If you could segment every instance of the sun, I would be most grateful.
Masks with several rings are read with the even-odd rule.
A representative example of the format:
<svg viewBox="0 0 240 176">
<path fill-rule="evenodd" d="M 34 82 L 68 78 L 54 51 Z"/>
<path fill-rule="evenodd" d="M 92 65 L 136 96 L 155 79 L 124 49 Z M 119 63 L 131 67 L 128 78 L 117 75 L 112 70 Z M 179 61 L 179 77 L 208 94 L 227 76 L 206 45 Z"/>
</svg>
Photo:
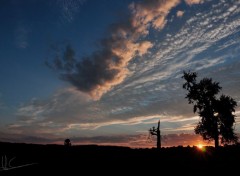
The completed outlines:
<svg viewBox="0 0 240 176">
<path fill-rule="evenodd" d="M 197 146 L 200 150 L 201 148 L 202 150 L 203 146 L 202 144 L 198 144 Z"/>
<path fill-rule="evenodd" d="M 206 147 L 201 144 L 198 144 L 197 147 L 200 151 L 205 152 L 206 152 Z"/>
</svg>

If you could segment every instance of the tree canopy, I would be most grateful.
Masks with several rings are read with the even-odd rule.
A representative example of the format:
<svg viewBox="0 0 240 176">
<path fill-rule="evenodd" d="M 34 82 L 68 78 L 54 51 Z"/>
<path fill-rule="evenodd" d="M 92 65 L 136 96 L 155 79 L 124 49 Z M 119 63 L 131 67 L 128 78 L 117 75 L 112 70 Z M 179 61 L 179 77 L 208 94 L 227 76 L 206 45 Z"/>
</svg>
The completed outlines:
<svg viewBox="0 0 240 176">
<path fill-rule="evenodd" d="M 238 141 L 238 138 L 234 131 L 235 116 L 234 114 L 237 103 L 232 97 L 221 94 L 218 98 L 217 96 L 220 91 L 223 88 L 219 86 L 219 82 L 215 82 L 210 78 L 204 78 L 198 82 L 196 81 L 197 76 L 197 72 L 185 72 L 184 70 L 182 78 L 186 81 L 182 87 L 188 91 L 185 98 L 187 98 L 189 104 L 193 104 L 193 112 L 198 113 L 201 118 L 194 130 L 196 134 L 200 134 L 204 140 L 215 140 L 215 147 L 219 147 L 219 138 L 222 144 L 235 143 Z"/>
</svg>

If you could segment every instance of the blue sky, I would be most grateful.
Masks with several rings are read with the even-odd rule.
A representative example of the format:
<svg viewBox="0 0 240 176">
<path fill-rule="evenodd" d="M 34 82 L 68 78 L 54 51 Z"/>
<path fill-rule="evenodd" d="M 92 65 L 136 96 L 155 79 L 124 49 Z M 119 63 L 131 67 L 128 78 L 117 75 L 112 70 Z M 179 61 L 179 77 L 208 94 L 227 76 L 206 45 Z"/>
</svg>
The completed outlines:
<svg viewBox="0 0 240 176">
<path fill-rule="evenodd" d="M 0 36 L 0 140 L 4 141 L 36 143 L 62 143 L 63 139 L 68 137 L 76 144 L 99 144 L 122 145 L 133 147 L 155 146 L 154 141 L 147 142 L 148 129 L 156 124 L 161 119 L 161 131 L 164 136 L 163 146 L 184 145 L 193 145 L 201 142 L 201 137 L 194 135 L 193 130 L 199 119 L 198 114 L 193 114 L 192 107 L 185 98 L 186 91 L 182 89 L 183 80 L 181 78 L 184 69 L 198 72 L 199 78 L 211 77 L 223 87 L 222 93 L 232 96 L 240 104 L 240 98 L 240 69 L 240 2 L 235 0 L 171 0 L 167 1 L 157 0 L 124 0 L 120 1 L 94 0 L 58 0 L 54 1 L 36 0 L 1 0 L 0 5 L 0 17 L 1 21 Z M 236 132 L 240 132 L 239 120 L 240 108 L 236 107 Z"/>
</svg>

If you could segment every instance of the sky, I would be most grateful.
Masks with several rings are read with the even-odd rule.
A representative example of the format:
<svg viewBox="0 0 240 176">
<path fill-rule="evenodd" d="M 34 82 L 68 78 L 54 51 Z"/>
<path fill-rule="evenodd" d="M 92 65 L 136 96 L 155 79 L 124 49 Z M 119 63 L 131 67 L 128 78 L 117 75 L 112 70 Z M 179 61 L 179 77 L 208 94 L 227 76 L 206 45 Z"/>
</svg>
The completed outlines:
<svg viewBox="0 0 240 176">
<path fill-rule="evenodd" d="M 148 130 L 161 120 L 162 146 L 195 145 L 199 144 L 212 145 L 203 141 L 200 135 L 194 135 L 194 128 L 199 120 L 198 115 L 193 113 L 193 108 L 185 98 L 187 92 L 182 87 L 184 80 L 182 79 L 183 71 L 193 71 L 198 73 L 198 80 L 207 77 L 219 82 L 222 89 L 221 94 L 229 95 L 240 104 L 240 0 L 123 0 L 119 1 L 109 0 L 0 0 L 0 17 L 1 21 L 0 36 L 0 141 L 46 144 L 63 144 L 64 139 L 69 138 L 73 145 L 83 144 L 114 145 L 128 146 L 134 148 L 155 147 L 156 139 L 148 139 Z M 240 134 L 240 105 L 235 110 L 236 117 L 235 132 Z"/>
</svg>

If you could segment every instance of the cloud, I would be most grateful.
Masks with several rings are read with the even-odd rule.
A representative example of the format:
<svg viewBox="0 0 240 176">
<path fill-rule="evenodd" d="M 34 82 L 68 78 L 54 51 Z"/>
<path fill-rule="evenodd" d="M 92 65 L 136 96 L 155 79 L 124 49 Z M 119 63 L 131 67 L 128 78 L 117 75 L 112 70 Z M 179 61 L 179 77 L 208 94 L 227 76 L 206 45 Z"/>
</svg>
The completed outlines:
<svg viewBox="0 0 240 176">
<path fill-rule="evenodd" d="M 185 2 L 189 5 L 198 4 L 203 2 L 205 0 L 185 0 Z"/>
<path fill-rule="evenodd" d="M 10 133 L 0 132 L 0 141 L 2 142 L 6 142 L 23 143 L 28 143 L 45 144 L 50 144 L 56 142 L 57 140 L 53 138 L 50 137 L 52 136 L 45 137 L 33 136 L 18 134 L 14 133 Z"/>
<path fill-rule="evenodd" d="M 156 147 L 156 139 L 154 135 L 151 139 L 148 138 L 148 134 L 139 134 L 137 135 L 125 135 L 105 136 L 84 137 L 80 137 L 72 138 L 73 144 L 91 144 L 106 145 L 110 145 L 125 146 L 133 148 L 149 148 Z M 205 141 L 202 140 L 201 136 L 193 134 L 183 133 L 179 134 L 174 134 L 162 135 L 162 139 L 161 141 L 162 147 L 169 147 L 182 145 L 183 146 L 191 146 L 200 144 L 205 145 L 213 145 L 213 143 Z"/>
<path fill-rule="evenodd" d="M 140 3 L 132 3 L 129 7 L 131 11 L 131 16 L 126 21 L 114 24 L 111 30 L 111 35 L 101 41 L 101 49 L 95 52 L 91 55 L 89 57 L 83 58 L 72 65 L 70 69 L 65 69 L 62 65 L 69 62 L 65 61 L 58 57 L 54 59 L 53 64 L 47 64 L 61 71 L 61 79 L 66 81 L 72 84 L 80 91 L 87 93 L 95 99 L 99 99 L 102 95 L 108 91 L 113 87 L 123 82 L 123 81 L 129 73 L 127 67 L 130 60 L 137 56 L 142 56 L 148 52 L 153 46 L 153 42 L 141 40 L 142 38 L 149 33 L 149 27 L 152 27 L 156 29 L 162 29 L 166 23 L 166 18 L 171 9 L 175 7 L 181 0 L 157 1 L 147 1 L 147 0 Z M 65 53 L 69 52 L 66 48 Z"/>
<path fill-rule="evenodd" d="M 0 91 L 0 109 L 4 109 L 6 106 L 3 99 L 2 93 Z"/>
<path fill-rule="evenodd" d="M 209 11 L 207 9 L 205 12 L 190 16 L 184 25 L 178 28 L 180 29 L 175 33 L 171 35 L 166 35 L 155 47 L 156 52 L 151 55 L 151 57 L 147 57 L 147 65 L 145 61 L 137 63 L 137 67 L 132 67 L 132 72 L 135 72 L 124 87 L 128 86 L 132 88 L 142 85 L 147 82 L 152 82 L 152 86 L 159 86 L 164 87 L 166 80 L 173 78 L 173 80 L 167 82 L 173 82 L 179 79 L 180 75 L 184 69 L 205 70 L 203 74 L 206 75 L 211 67 L 222 65 L 228 61 L 233 49 L 237 47 L 236 43 L 240 40 L 234 36 L 239 26 L 239 18 L 231 19 L 231 16 L 235 16 L 238 12 L 236 10 L 232 13 L 227 13 L 233 7 L 226 2 L 225 8 L 221 9 L 216 7 Z M 223 45 L 228 48 L 228 52 L 225 47 L 225 53 L 219 52 L 213 53 L 209 51 L 217 50 L 232 36 L 233 40 L 230 45 Z M 231 62 L 237 63 L 236 54 Z M 229 14 L 225 16 L 221 15 L 226 13 Z M 206 53 L 212 53 L 211 56 Z M 213 26 L 213 23 L 218 24 Z"/>
<path fill-rule="evenodd" d="M 28 47 L 29 45 L 28 40 L 28 36 L 30 32 L 30 29 L 25 25 L 21 23 L 19 23 L 15 31 L 15 43 L 18 48 L 24 49 Z"/>
<path fill-rule="evenodd" d="M 70 136 L 60 137 L 52 135 L 41 137 L 27 135 L 13 134 L 15 133 L 9 134 L 0 132 L 0 141 L 7 142 L 31 143 L 44 144 L 58 144 L 62 145 L 65 138 L 70 138 L 72 145 L 87 145 L 91 144 L 96 145 L 122 146 L 134 148 L 149 148 L 156 147 L 156 138 L 154 137 L 150 139 L 148 138 L 148 134 L 126 135 L 118 135 L 104 136 L 98 135 L 100 136 L 86 137 L 78 137 Z M 169 147 L 182 145 L 183 146 L 191 146 L 200 144 L 205 145 L 214 145 L 202 140 L 201 136 L 192 134 L 182 133 L 180 134 L 174 134 L 162 135 L 162 147 Z"/>
<path fill-rule="evenodd" d="M 174 19 L 168 27 L 167 33 L 159 33 L 152 48 L 151 52 L 143 57 L 137 57 L 131 61 L 131 51 L 122 52 L 121 47 L 117 46 L 123 43 L 131 48 L 139 47 L 139 50 L 134 54 L 139 55 L 143 55 L 152 43 L 140 40 L 134 43 L 126 39 L 121 38 L 115 42 L 111 38 L 102 41 L 107 48 L 111 48 L 111 52 L 116 55 L 123 54 L 126 59 L 120 60 L 116 58 L 110 62 L 111 68 L 125 69 L 127 75 L 121 83 L 110 86 L 108 90 L 101 99 L 94 101 L 83 93 L 73 87 L 59 91 L 46 99 L 35 99 L 22 105 L 18 110 L 16 116 L 19 120 L 6 127 L 6 131 L 26 136 L 29 134 L 43 138 L 45 138 L 52 134 L 55 134 L 54 139 L 61 138 L 60 143 L 63 137 L 79 136 L 83 142 L 83 136 L 88 136 L 90 142 L 93 142 L 94 136 L 109 136 L 122 134 L 126 135 L 129 134 L 144 133 L 161 118 L 161 124 L 162 134 L 168 135 L 171 133 L 187 133 L 192 132 L 195 125 L 199 119 L 192 111 L 192 106 L 187 104 L 185 97 L 186 92 L 182 88 L 183 81 L 181 78 L 183 70 L 191 70 L 198 71 L 200 78 L 205 77 L 212 77 L 214 81 L 219 81 L 223 89 L 223 93 L 231 96 L 240 102 L 239 89 L 240 85 L 239 76 L 240 58 L 239 35 L 240 19 L 239 14 L 240 10 L 238 1 L 228 1 L 210 2 L 203 8 L 198 8 L 188 12 L 185 16 L 186 20 L 183 24 L 175 25 Z M 72 69 L 79 65 L 84 69 L 83 64 L 75 58 L 74 50 L 69 45 L 62 54 L 61 63 L 51 65 L 60 71 L 61 76 L 72 74 Z M 176 135 L 164 145 L 182 145 L 184 140 L 184 134 L 180 137 Z M 130 29 L 128 25 L 114 25 L 112 31 L 117 31 L 121 34 Z M 237 107 L 236 129 L 238 133 L 240 129 L 239 122 L 239 107 Z M 99 62 L 99 66 L 105 65 L 107 60 L 103 59 Z M 98 62 L 94 58 L 90 57 L 90 63 Z M 132 146 L 141 142 L 131 142 Z M 89 65 L 87 58 L 84 65 Z M 143 37 L 146 33 L 141 29 Z M 191 144 L 190 140 L 184 144 Z M 97 68 L 93 66 L 91 71 Z M 125 30 L 120 30 L 122 26 Z M 112 33 L 117 37 L 117 33 Z M 76 75 L 76 79 L 81 78 Z M 104 87 L 105 83 L 100 85 Z M 89 93 L 87 88 L 85 92 Z M 170 142 L 176 140 L 176 143 Z M 82 72 L 87 73 L 88 70 Z M 121 141 L 122 144 L 126 142 Z"/>
<path fill-rule="evenodd" d="M 182 17 L 184 13 L 185 12 L 180 10 L 176 12 L 178 13 L 177 14 L 176 13 L 177 17 Z"/>
<path fill-rule="evenodd" d="M 155 102 L 156 103 L 151 102 L 151 107 L 140 100 L 138 104 L 132 100 L 136 98 L 139 100 L 139 97 L 129 96 L 124 94 L 123 97 L 118 97 L 118 95 L 106 97 L 98 101 L 94 101 L 84 94 L 72 88 L 67 88 L 69 89 L 60 90 L 47 99 L 33 99 L 29 102 L 21 105 L 16 113 L 16 117 L 18 120 L 6 126 L 6 130 L 10 132 L 25 135 L 30 134 L 42 137 L 51 134 L 65 135 L 68 134 L 80 135 L 101 134 L 135 133 L 140 130 L 147 130 L 160 119 L 163 126 L 163 131 L 170 132 L 188 131 L 190 129 L 184 128 L 186 122 L 190 124 L 196 121 L 198 119 L 187 119 L 187 113 L 183 114 L 186 109 L 185 104 L 177 102 L 176 103 L 168 103 L 159 107 L 159 101 Z M 174 109 L 173 106 L 177 107 L 177 104 L 182 104 L 183 106 Z M 182 114 L 182 116 L 178 116 L 178 112 Z M 175 128 L 169 128 L 174 124 Z M 126 97 L 128 96 L 128 100 L 126 103 Z M 177 110 L 181 107 L 181 111 Z M 189 110 L 191 112 L 190 107 Z"/>
<path fill-rule="evenodd" d="M 213 143 L 212 142 L 204 141 L 203 140 L 201 136 L 199 135 L 183 133 L 179 134 L 172 134 L 166 135 L 161 138 L 163 138 L 162 140 L 163 146 L 180 146 L 178 145 L 187 146 L 191 146 L 195 145 L 195 146 L 199 144 L 206 145 L 213 145 Z"/>
<path fill-rule="evenodd" d="M 149 34 L 148 27 L 151 26 L 156 29 L 161 29 L 165 26 L 166 22 L 166 18 L 171 9 L 177 6 L 180 2 L 180 0 L 175 0 L 165 1 L 159 0 L 161 1 L 144 1 L 141 3 L 132 3 L 129 8 L 133 11 L 132 24 L 136 29 L 139 32 L 143 34 Z"/>
<path fill-rule="evenodd" d="M 60 7 L 62 11 L 62 17 L 69 22 L 72 22 L 73 21 L 75 16 L 79 11 L 80 7 L 87 1 L 85 0 L 58 0 L 56 1 L 57 3 Z"/>
</svg>

